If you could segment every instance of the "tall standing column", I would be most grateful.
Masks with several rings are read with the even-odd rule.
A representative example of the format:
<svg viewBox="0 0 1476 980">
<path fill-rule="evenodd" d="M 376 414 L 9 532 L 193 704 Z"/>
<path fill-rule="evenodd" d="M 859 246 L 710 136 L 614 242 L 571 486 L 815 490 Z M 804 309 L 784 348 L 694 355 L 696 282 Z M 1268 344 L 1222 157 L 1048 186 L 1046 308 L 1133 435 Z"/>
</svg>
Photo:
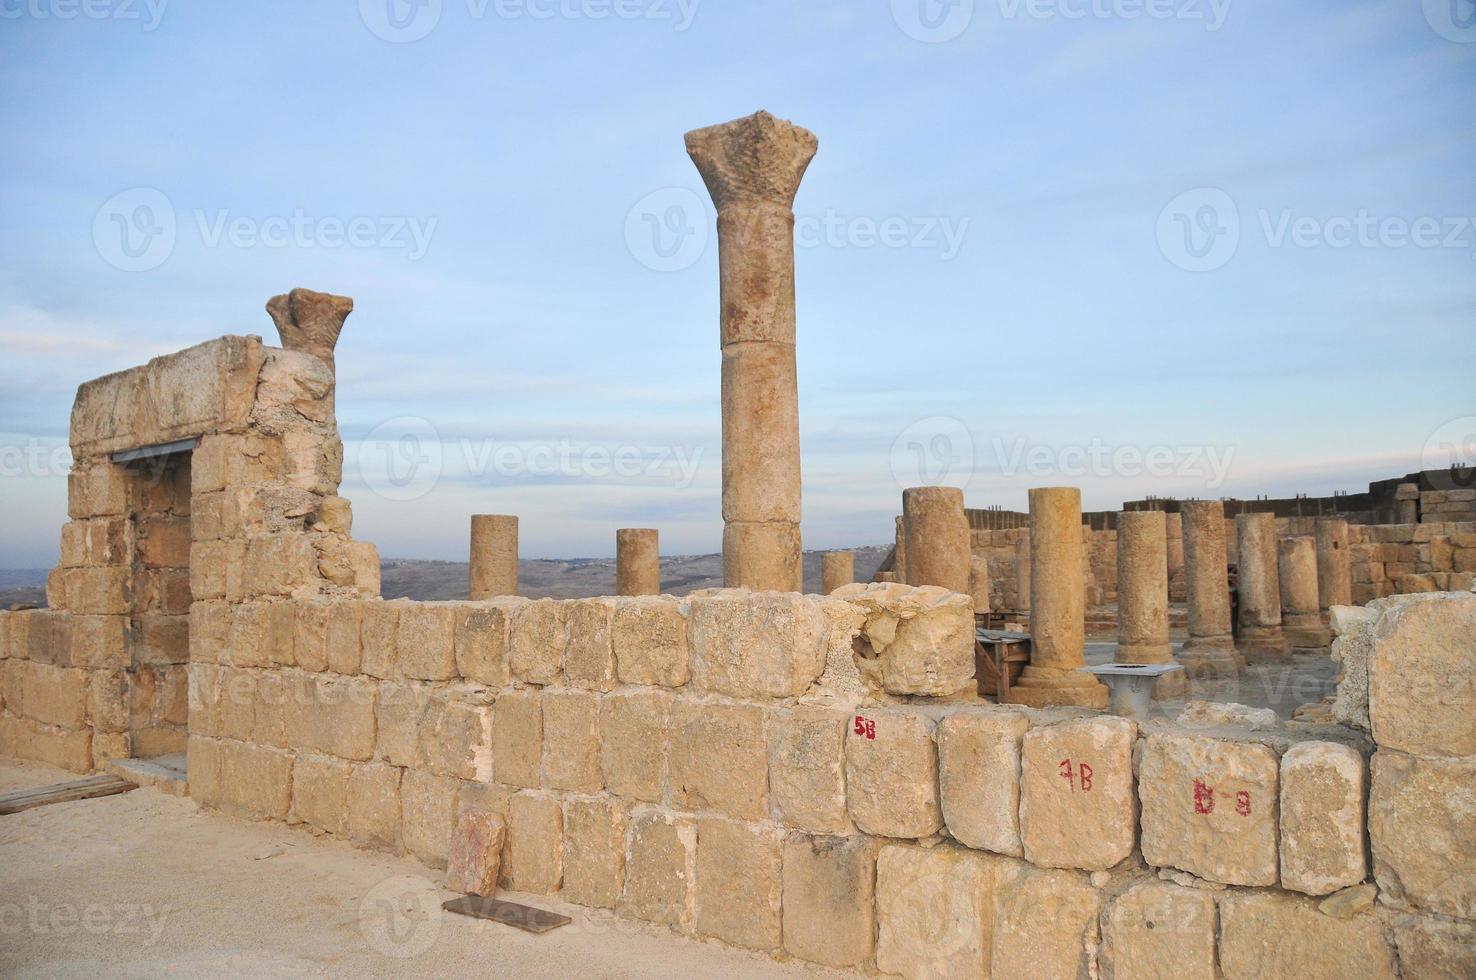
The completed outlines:
<svg viewBox="0 0 1476 980">
<path fill-rule="evenodd" d="M 1342 519 L 1324 519 L 1316 522 L 1316 539 L 1320 609 L 1325 619 L 1332 605 L 1352 605 L 1350 554 L 1348 548 L 1348 522 Z"/>
<path fill-rule="evenodd" d="M 469 582 L 469 597 L 473 600 L 516 595 L 518 590 L 518 517 L 509 515 L 472 515 L 471 520 L 471 536 Z"/>
<path fill-rule="evenodd" d="M 616 530 L 616 593 L 621 596 L 654 595 L 660 594 L 659 533 L 656 529 L 638 528 L 625 528 Z"/>
<path fill-rule="evenodd" d="M 969 590 L 973 598 L 974 608 L 975 613 L 987 613 L 991 611 L 991 579 L 988 561 L 985 557 L 970 557 Z"/>
<path fill-rule="evenodd" d="M 1168 563 L 1165 515 L 1160 511 L 1135 511 L 1119 513 L 1117 523 L 1117 589 L 1118 635 L 1117 662 L 1141 664 L 1164 664 L 1173 662 L 1168 619 Z M 1160 678 L 1154 689 L 1155 698 L 1181 697 L 1188 688 L 1184 673 L 1175 671 Z"/>
<path fill-rule="evenodd" d="M 1109 689 L 1084 669 L 1085 595 L 1080 491 L 1076 488 L 1033 488 L 1029 490 L 1031 573 L 1031 661 L 1010 693 L 1011 701 L 1032 706 L 1071 705 L 1106 708 Z"/>
<path fill-rule="evenodd" d="M 1284 633 L 1288 644 L 1293 649 L 1314 651 L 1325 650 L 1331 642 L 1330 633 L 1323 623 L 1319 606 L 1317 559 L 1314 537 L 1302 536 L 1280 540 L 1278 548 L 1278 569 Z"/>
<path fill-rule="evenodd" d="M 1238 514 L 1236 521 L 1238 544 L 1238 625 L 1237 646 L 1248 662 L 1273 662 L 1285 660 L 1289 656 L 1282 624 L 1275 516 L 1267 511 Z"/>
<path fill-rule="evenodd" d="M 1168 590 L 1170 601 L 1183 601 L 1185 596 L 1183 535 L 1182 528 L 1182 514 L 1176 513 L 1165 513 L 1165 532 L 1168 579 Z"/>
<path fill-rule="evenodd" d="M 1015 540 L 1015 567 L 1018 611 L 1028 613 L 1031 608 L 1030 594 L 1031 586 L 1030 536 L 1028 532 Z"/>
<path fill-rule="evenodd" d="M 1186 600 L 1188 609 L 1188 638 L 1178 656 L 1190 677 L 1234 677 L 1241 663 L 1234 647 L 1231 621 L 1223 503 L 1217 501 L 1185 501 L 1181 505 L 1185 567 Z"/>
<path fill-rule="evenodd" d="M 821 560 L 822 585 L 821 590 L 822 595 L 828 595 L 842 586 L 851 584 L 855 581 L 854 564 L 854 552 L 847 550 L 841 550 L 822 553 Z"/>
<path fill-rule="evenodd" d="M 916 586 L 937 586 L 961 593 L 969 592 L 971 539 L 962 490 L 951 487 L 914 487 L 903 491 L 903 522 L 907 568 L 907 583 Z"/>
<path fill-rule="evenodd" d="M 802 177 L 819 144 L 812 133 L 762 111 L 751 116 L 685 134 L 686 148 L 701 175 L 717 210 L 721 305 L 724 556 L 724 578 L 726 586 L 781 591 L 802 591 L 801 490 L 795 338 L 795 295 L 792 205 Z"/>
</svg>

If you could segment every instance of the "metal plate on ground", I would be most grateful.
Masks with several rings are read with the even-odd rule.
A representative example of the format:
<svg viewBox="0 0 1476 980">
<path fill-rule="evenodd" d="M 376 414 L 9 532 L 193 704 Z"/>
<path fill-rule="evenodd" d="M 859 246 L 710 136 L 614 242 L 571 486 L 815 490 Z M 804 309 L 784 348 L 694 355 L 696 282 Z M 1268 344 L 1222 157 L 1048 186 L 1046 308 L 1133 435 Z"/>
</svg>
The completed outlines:
<svg viewBox="0 0 1476 980">
<path fill-rule="evenodd" d="M 469 895 L 443 902 L 442 908 L 447 911 L 498 922 L 534 933 L 544 933 L 568 924 L 573 920 L 569 916 L 494 898 Z"/>
</svg>

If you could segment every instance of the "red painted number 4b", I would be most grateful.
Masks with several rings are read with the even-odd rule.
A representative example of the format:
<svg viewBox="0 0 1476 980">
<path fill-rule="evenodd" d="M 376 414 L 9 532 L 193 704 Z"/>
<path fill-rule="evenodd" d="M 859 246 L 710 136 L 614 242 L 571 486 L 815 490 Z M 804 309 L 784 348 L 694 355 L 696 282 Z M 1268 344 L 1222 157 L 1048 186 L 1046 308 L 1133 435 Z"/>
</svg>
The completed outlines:
<svg viewBox="0 0 1476 980">
<path fill-rule="evenodd" d="M 869 740 L 875 740 L 876 736 L 876 728 L 874 720 L 866 718 L 862 716 L 856 716 L 854 723 L 854 731 L 856 735 L 865 737 Z"/>
<path fill-rule="evenodd" d="M 1072 761 L 1068 758 L 1061 761 L 1058 767 L 1059 773 L 1063 779 L 1067 780 L 1071 792 L 1076 792 L 1079 786 L 1080 792 L 1091 792 L 1093 785 L 1094 771 L 1090 764 L 1085 762 L 1078 762 L 1074 768 Z"/>
</svg>

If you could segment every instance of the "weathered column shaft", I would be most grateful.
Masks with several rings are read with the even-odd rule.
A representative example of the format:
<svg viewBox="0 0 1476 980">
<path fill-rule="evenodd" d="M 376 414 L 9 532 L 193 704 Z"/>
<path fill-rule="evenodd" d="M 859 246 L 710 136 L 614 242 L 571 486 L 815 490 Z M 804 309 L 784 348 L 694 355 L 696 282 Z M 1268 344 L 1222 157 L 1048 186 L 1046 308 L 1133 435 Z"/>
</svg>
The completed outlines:
<svg viewBox="0 0 1476 980">
<path fill-rule="evenodd" d="M 1168 663 L 1173 658 L 1169 641 L 1167 573 L 1168 566 L 1164 514 L 1158 511 L 1135 511 L 1119 513 L 1117 527 L 1117 559 L 1118 661 L 1130 663 Z"/>
<path fill-rule="evenodd" d="M 852 584 L 855 580 L 853 551 L 839 550 L 822 553 L 821 560 L 822 594 L 828 595 L 842 586 Z"/>
<path fill-rule="evenodd" d="M 899 516 L 895 518 L 894 533 L 894 544 L 893 581 L 899 583 L 904 583 L 908 582 L 906 560 L 906 543 L 903 517 Z"/>
<path fill-rule="evenodd" d="M 1184 558 L 1182 520 L 1182 514 L 1176 513 L 1165 513 L 1165 534 L 1169 598 L 1173 600 L 1181 600 L 1185 595 L 1184 576 Z"/>
<path fill-rule="evenodd" d="M 903 522 L 907 562 L 907 584 L 936 586 L 962 593 L 969 592 L 970 533 L 962 490 L 951 487 L 915 487 L 903 491 Z"/>
<path fill-rule="evenodd" d="M 472 515 L 471 520 L 471 537 L 469 583 L 469 597 L 473 600 L 516 595 L 518 590 L 518 517 L 508 515 Z"/>
<path fill-rule="evenodd" d="M 1078 488 L 1031 488 L 1028 494 L 1031 519 L 1030 545 L 1032 658 L 1011 695 L 1016 702 L 1038 706 L 1073 704 L 1105 708 L 1108 696 L 1107 688 L 1084 670 L 1085 597 L 1083 539 L 1080 494 Z"/>
<path fill-rule="evenodd" d="M 659 532 L 655 529 L 637 528 L 625 528 L 616 530 L 616 593 L 621 596 L 654 595 L 660 594 Z"/>
<path fill-rule="evenodd" d="M 1316 534 L 1320 609 L 1325 613 L 1334 605 L 1352 605 L 1350 553 L 1348 547 L 1348 522 L 1341 519 L 1324 519 L 1316 522 Z"/>
<path fill-rule="evenodd" d="M 1242 664 L 1234 647 L 1229 596 L 1224 510 L 1220 501 L 1186 501 L 1181 504 L 1184 558 L 1185 593 L 1188 610 L 1188 638 L 1180 650 L 1179 658 L 1191 678 L 1234 676 Z"/>
<path fill-rule="evenodd" d="M 970 557 L 969 590 L 973 598 L 975 613 L 986 613 L 991 611 L 991 577 L 987 559 L 982 557 Z"/>
<path fill-rule="evenodd" d="M 1015 568 L 1018 612 L 1030 612 L 1031 568 L 1030 555 L 1031 547 L 1029 534 L 1017 539 L 1015 543 Z"/>
<path fill-rule="evenodd" d="M 1281 603 L 1275 516 L 1267 511 L 1238 514 L 1236 521 L 1238 544 L 1238 631 L 1237 645 L 1248 660 L 1282 660 L 1287 653 L 1282 625 Z"/>
<path fill-rule="evenodd" d="M 1302 649 L 1318 649 L 1329 645 L 1330 637 L 1323 625 L 1319 604 L 1316 545 L 1313 537 L 1303 536 L 1280 540 L 1278 548 L 1278 568 L 1282 609 L 1283 629 L 1290 647 Z"/>
<path fill-rule="evenodd" d="M 717 208 L 721 305 L 724 558 L 725 585 L 765 590 L 796 591 L 802 590 L 801 497 L 797 382 L 796 377 L 793 200 L 818 143 L 812 133 L 763 112 L 686 134 L 686 146 Z"/>
</svg>

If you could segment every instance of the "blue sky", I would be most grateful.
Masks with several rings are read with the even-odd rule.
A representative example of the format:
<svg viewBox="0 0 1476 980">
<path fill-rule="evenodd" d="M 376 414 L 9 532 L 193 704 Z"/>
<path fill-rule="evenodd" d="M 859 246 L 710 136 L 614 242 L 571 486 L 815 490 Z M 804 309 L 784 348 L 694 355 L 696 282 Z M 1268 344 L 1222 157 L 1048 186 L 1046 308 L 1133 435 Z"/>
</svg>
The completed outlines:
<svg viewBox="0 0 1476 980">
<path fill-rule="evenodd" d="M 887 541 L 902 486 L 935 480 L 964 485 L 970 505 L 1023 508 L 1029 485 L 1079 484 L 1090 509 L 1153 493 L 1210 496 L 1350 490 L 1438 459 L 1449 434 L 1475 442 L 1476 296 L 1476 10 L 1469 0 L 1286 3 L 1269 0 L 874 0 L 827 3 L 643 0 L 384 0 L 223 5 L 154 0 L 0 0 L 0 136 L 7 150 L 0 185 L 0 566 L 50 565 L 64 517 L 65 425 L 79 382 L 227 332 L 276 337 L 262 303 L 296 285 L 352 295 L 357 303 L 338 348 L 339 410 L 357 532 L 391 557 L 463 558 L 471 512 L 519 513 L 525 557 L 610 555 L 617 526 L 658 526 L 667 553 L 716 551 L 720 544 L 717 254 L 710 207 L 681 134 L 763 108 L 814 130 L 821 144 L 796 201 L 800 387 L 807 547 Z"/>
</svg>

